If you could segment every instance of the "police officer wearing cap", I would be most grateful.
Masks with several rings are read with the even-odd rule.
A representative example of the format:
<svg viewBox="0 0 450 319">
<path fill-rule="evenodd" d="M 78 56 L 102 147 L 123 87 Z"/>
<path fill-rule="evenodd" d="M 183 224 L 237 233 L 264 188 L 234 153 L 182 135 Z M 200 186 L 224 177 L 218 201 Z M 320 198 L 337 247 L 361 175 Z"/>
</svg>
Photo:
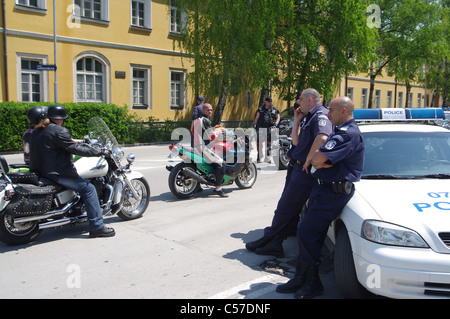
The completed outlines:
<svg viewBox="0 0 450 319">
<path fill-rule="evenodd" d="M 319 275 L 319 259 L 329 225 L 341 212 L 344 207 L 353 195 L 355 190 L 353 183 L 359 181 L 362 174 L 364 162 L 364 142 L 360 131 L 353 117 L 354 103 L 347 97 L 341 97 L 333 100 L 330 104 L 328 116 L 335 127 L 335 132 L 331 134 L 327 140 L 312 157 L 313 171 L 312 175 L 318 179 L 311 193 L 307 213 L 298 228 L 297 234 L 299 246 L 299 264 L 295 277 L 283 285 L 277 287 L 277 292 L 295 292 L 296 298 L 302 299 L 316 296 L 324 291 Z"/>
<path fill-rule="evenodd" d="M 292 233 L 296 231 L 300 212 L 308 199 L 312 188 L 317 180 L 310 174 L 312 156 L 325 141 L 332 130 L 332 124 L 326 115 L 328 111 L 320 102 L 320 94 L 314 89 L 307 89 L 302 92 L 299 100 L 297 102 L 300 106 L 295 110 L 295 114 L 292 133 L 292 142 L 295 147 L 293 151 L 291 160 L 294 164 L 289 180 L 286 184 L 274 214 L 271 226 L 265 228 L 263 237 L 255 241 L 246 244 L 247 249 L 261 255 L 272 255 L 278 257 L 282 257 L 284 253 L 282 245 L 284 239 Z"/>
<path fill-rule="evenodd" d="M 86 212 L 88 216 L 90 232 L 89 237 L 111 237 L 115 235 L 114 228 L 105 227 L 103 221 L 103 216 L 95 187 L 90 182 L 79 176 L 73 163 L 73 154 L 76 155 L 90 157 L 104 155 L 103 151 L 74 142 L 68 129 L 63 127 L 64 121 L 68 118 L 67 111 L 62 105 L 53 105 L 48 108 L 47 119 L 40 122 L 32 133 L 30 147 L 30 170 L 38 173 L 38 175 L 79 193 L 82 198 L 86 208 Z"/>
</svg>

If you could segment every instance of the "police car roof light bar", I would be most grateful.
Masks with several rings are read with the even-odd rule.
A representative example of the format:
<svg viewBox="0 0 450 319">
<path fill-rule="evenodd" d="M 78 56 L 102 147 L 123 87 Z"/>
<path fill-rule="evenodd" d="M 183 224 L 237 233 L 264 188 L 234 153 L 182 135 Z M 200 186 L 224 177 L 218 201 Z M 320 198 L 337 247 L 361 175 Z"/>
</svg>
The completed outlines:
<svg viewBox="0 0 450 319">
<path fill-rule="evenodd" d="M 354 116 L 355 120 L 360 121 L 397 121 L 418 120 L 416 121 L 425 120 L 430 120 L 445 119 L 445 114 L 442 108 L 383 108 L 379 109 L 354 109 Z"/>
</svg>

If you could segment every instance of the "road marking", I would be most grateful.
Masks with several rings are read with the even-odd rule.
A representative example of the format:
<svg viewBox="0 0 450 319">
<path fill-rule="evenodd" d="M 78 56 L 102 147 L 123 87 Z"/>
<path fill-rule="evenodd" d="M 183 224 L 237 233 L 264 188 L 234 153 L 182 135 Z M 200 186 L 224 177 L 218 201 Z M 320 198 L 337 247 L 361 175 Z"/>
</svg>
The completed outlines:
<svg viewBox="0 0 450 319">
<path fill-rule="evenodd" d="M 240 295 L 234 297 L 237 299 L 242 299 L 246 298 L 251 299 L 257 298 L 272 291 L 276 290 L 276 283 L 282 282 L 286 282 L 286 277 L 281 276 L 276 274 L 271 274 L 264 276 L 231 288 L 210 297 L 207 299 L 225 299 L 233 296 L 238 294 Z M 249 291 L 249 294 L 239 294 L 239 293 L 243 291 Z M 254 285 L 260 284 L 261 288 L 251 287 Z M 271 284 L 268 287 L 267 284 Z"/>
</svg>

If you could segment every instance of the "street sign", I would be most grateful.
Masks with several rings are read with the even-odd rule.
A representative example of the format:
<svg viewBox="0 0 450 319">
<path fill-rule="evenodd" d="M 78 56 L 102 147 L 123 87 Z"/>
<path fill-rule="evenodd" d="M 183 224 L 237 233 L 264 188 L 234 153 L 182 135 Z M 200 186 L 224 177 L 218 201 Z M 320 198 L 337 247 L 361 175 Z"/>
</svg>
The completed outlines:
<svg viewBox="0 0 450 319">
<path fill-rule="evenodd" d="M 36 64 L 36 70 L 45 71 L 56 71 L 57 67 L 56 65 L 42 65 L 38 64 L 37 66 Z"/>
</svg>

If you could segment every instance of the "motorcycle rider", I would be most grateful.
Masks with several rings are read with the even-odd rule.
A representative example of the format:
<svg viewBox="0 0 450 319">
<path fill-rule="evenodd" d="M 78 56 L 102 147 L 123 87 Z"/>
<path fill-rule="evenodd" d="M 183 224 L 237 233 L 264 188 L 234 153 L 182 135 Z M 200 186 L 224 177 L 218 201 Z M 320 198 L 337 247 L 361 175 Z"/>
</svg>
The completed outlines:
<svg viewBox="0 0 450 319">
<path fill-rule="evenodd" d="M 224 193 L 221 186 L 225 172 L 225 168 L 226 164 L 223 158 L 222 158 L 217 154 L 215 153 L 210 140 L 205 137 L 205 132 L 212 131 L 211 126 L 210 117 L 212 113 L 212 107 L 208 102 L 203 105 L 202 115 L 194 122 L 194 148 L 200 152 L 205 159 L 210 162 L 214 170 L 215 182 L 215 188 L 213 191 L 213 193 L 223 198 L 228 197 L 228 195 Z"/>
<path fill-rule="evenodd" d="M 73 163 L 73 154 L 81 156 L 90 157 L 105 155 L 104 151 L 99 150 L 74 142 L 68 129 L 63 127 L 64 121 L 68 118 L 67 111 L 62 105 L 53 105 L 48 108 L 47 119 L 41 121 L 36 127 L 31 136 L 30 152 L 30 170 L 37 172 L 39 176 L 46 178 L 62 186 L 75 191 L 79 193 L 84 202 L 89 221 L 90 234 L 89 238 L 102 237 L 111 237 L 115 235 L 114 229 L 104 226 L 102 212 L 95 187 L 88 181 L 79 176 Z"/>
<path fill-rule="evenodd" d="M 46 118 L 47 116 L 48 107 L 42 106 L 36 106 L 38 107 L 33 107 L 28 110 L 27 115 L 27 119 L 31 126 L 24 132 L 23 137 L 24 160 L 25 164 L 29 165 L 30 147 L 30 143 L 31 135 L 33 131 L 36 126 L 41 120 Z"/>
</svg>

